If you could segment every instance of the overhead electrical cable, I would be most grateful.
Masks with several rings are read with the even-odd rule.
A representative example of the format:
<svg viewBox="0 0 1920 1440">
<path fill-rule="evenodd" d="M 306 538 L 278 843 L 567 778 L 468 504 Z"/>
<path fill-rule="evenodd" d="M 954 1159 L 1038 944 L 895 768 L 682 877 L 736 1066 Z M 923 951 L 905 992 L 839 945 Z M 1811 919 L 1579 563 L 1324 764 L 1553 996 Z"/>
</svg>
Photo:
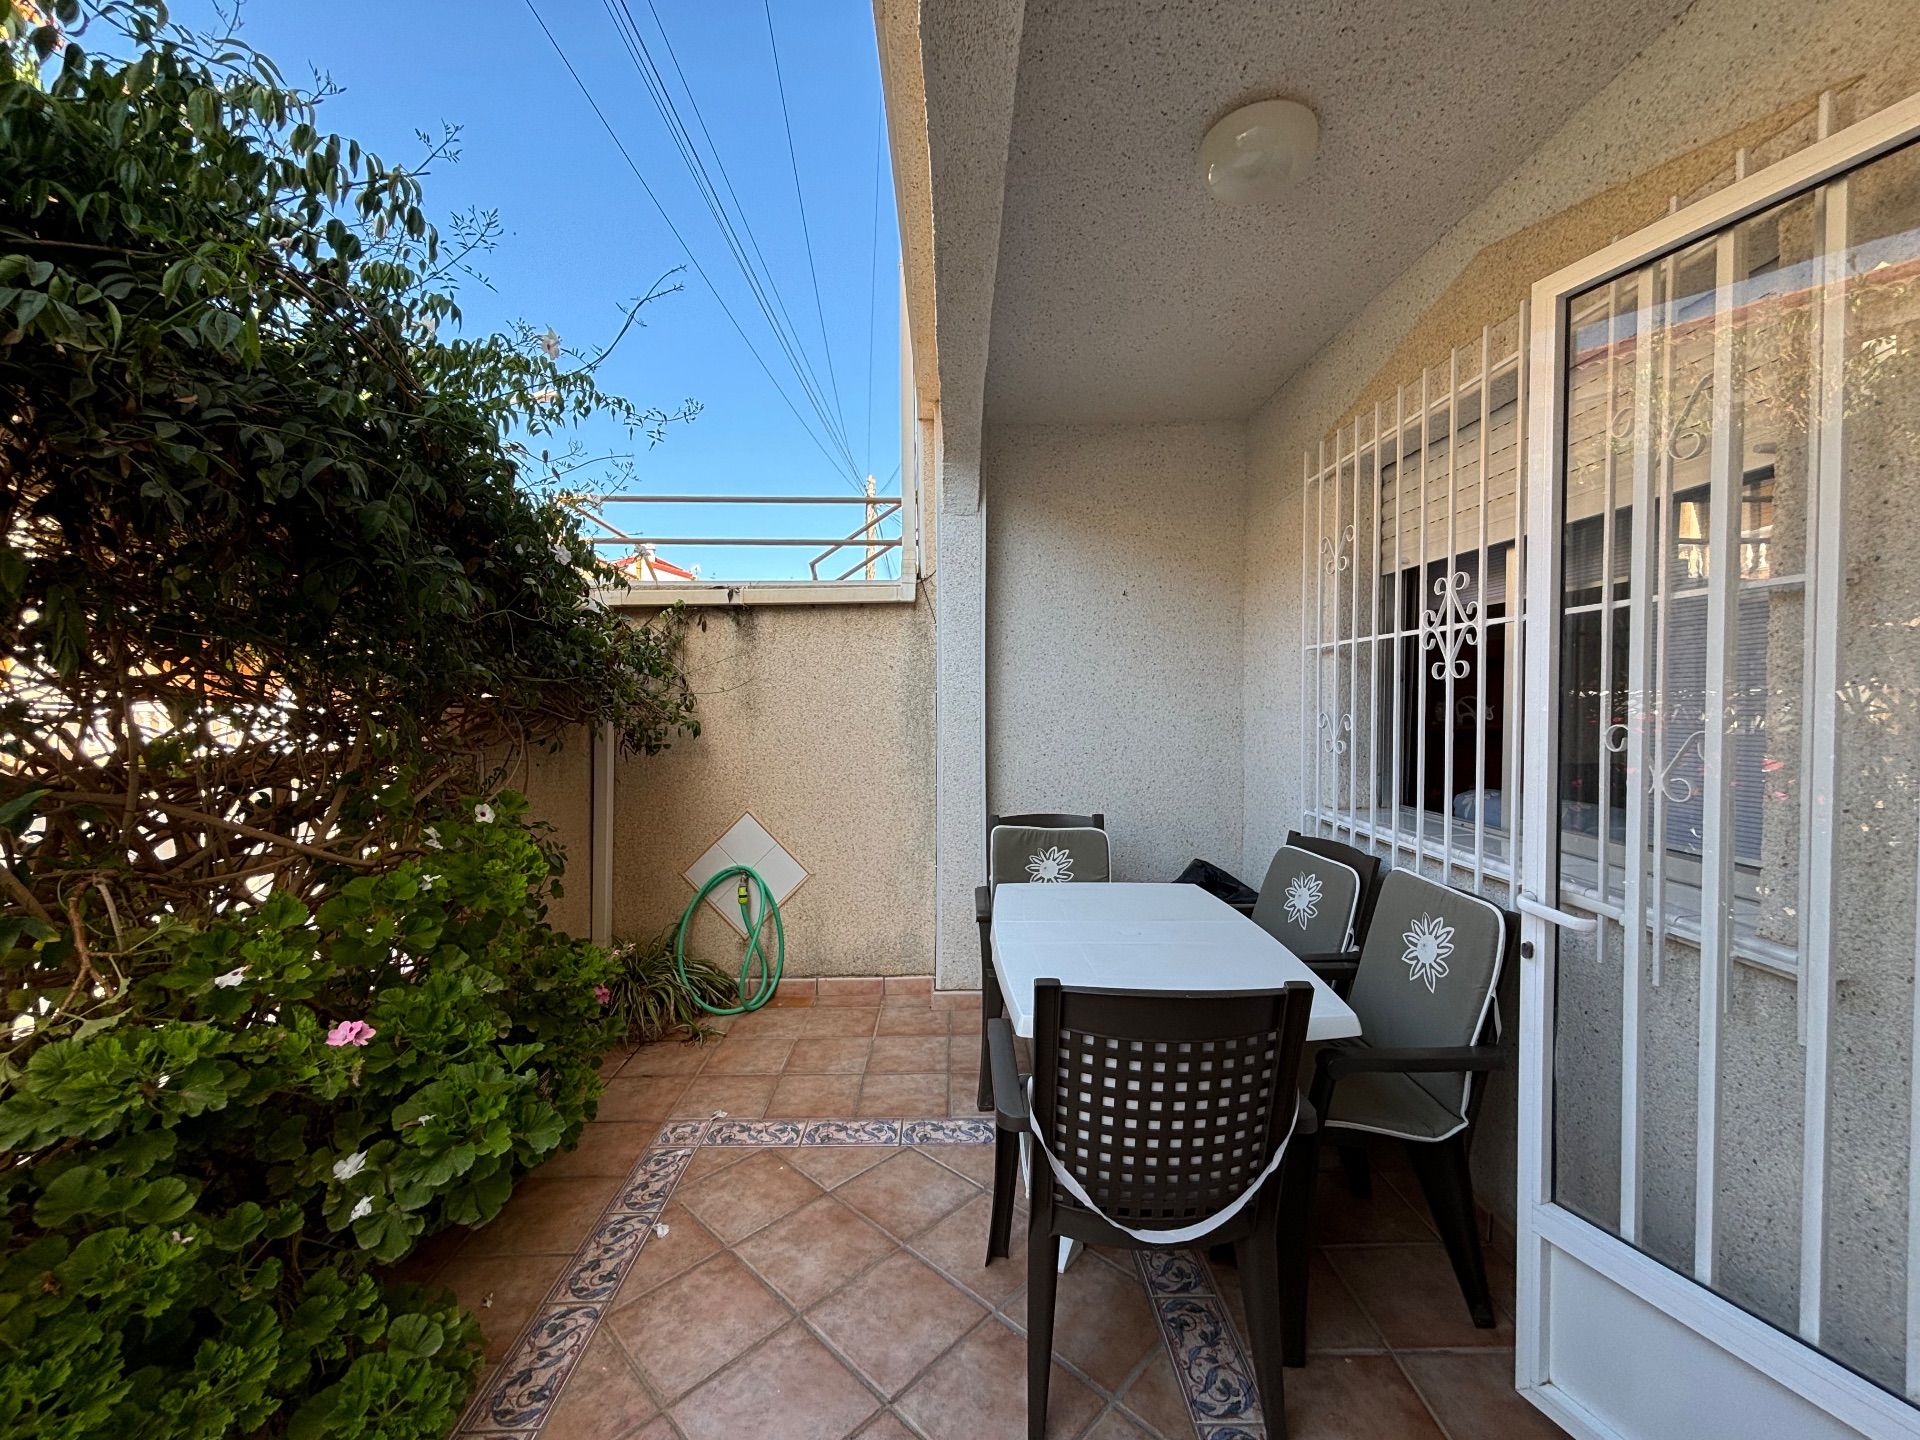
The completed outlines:
<svg viewBox="0 0 1920 1440">
<path fill-rule="evenodd" d="M 867 341 L 866 434 L 866 470 L 871 474 L 873 439 L 873 395 L 876 295 L 877 287 L 878 221 L 880 198 L 882 160 L 884 151 L 884 111 L 877 117 L 870 247 L 870 270 L 868 291 L 869 307 Z"/>
<path fill-rule="evenodd" d="M 727 319 L 808 437 L 837 470 L 842 463 L 813 430 L 758 350 L 661 202 L 569 57 L 531 0 L 523 1 L 650 201 L 695 271 L 707 286 Z"/>
<path fill-rule="evenodd" d="M 799 338 L 735 193 L 734 198 L 740 219 L 737 229 L 661 71 L 625 0 L 603 0 L 603 4 L 677 151 L 786 359 L 820 426 L 839 455 L 848 483 L 858 489 L 858 473 L 842 418 L 826 402 L 826 394 Z M 689 102 L 712 150 L 715 164 L 732 195 L 734 191 L 675 56 L 673 60 Z M 750 246 L 760 262 L 758 270 L 747 252 Z M 671 43 L 662 27 L 661 36 L 672 55 Z M 739 230 L 746 230 L 747 240 L 743 244 Z"/>
</svg>

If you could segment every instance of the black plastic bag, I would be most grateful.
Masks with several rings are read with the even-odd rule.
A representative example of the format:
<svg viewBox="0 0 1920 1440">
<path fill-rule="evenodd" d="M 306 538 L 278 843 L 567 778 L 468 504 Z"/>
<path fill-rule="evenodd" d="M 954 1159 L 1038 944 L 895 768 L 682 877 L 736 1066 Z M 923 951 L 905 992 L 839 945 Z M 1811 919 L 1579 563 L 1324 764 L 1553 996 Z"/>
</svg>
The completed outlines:
<svg viewBox="0 0 1920 1440">
<path fill-rule="evenodd" d="M 1194 884 L 1220 899 L 1239 908 L 1249 907 L 1258 899 L 1257 892 L 1229 872 L 1210 862 L 1196 858 L 1189 863 L 1177 878 L 1176 883 Z"/>
</svg>

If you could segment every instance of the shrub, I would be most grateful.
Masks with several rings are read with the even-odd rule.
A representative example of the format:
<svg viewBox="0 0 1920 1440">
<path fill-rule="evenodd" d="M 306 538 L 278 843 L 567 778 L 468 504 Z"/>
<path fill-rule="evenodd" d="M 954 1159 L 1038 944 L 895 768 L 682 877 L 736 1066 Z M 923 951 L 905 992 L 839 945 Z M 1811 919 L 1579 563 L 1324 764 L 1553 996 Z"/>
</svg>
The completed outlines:
<svg viewBox="0 0 1920 1440">
<path fill-rule="evenodd" d="M 88 31 L 127 49 L 117 58 L 35 31 L 45 65 L 23 58 L 20 6 L 0 9 L 0 551 L 0 967 L 11 1024 L 0 1061 L 0 1436 L 440 1436 L 452 1422 L 480 1363 L 472 1319 L 375 1271 L 438 1229 L 490 1219 L 526 1168 L 577 1137 L 597 1095 L 596 1061 L 620 1031 L 602 1001 L 612 962 L 547 924 L 560 858 L 498 781 L 517 752 L 581 726 L 609 726 L 629 750 L 653 751 L 694 723 L 674 626 L 633 627 L 594 598 L 618 577 L 594 559 L 574 511 L 537 489 L 532 442 L 597 409 L 653 429 L 668 419 L 601 393 L 592 362 L 530 337 L 459 340 L 449 258 L 420 214 L 418 177 L 315 129 L 313 107 L 252 52 L 168 30 L 156 7 L 103 4 Z"/>
<path fill-rule="evenodd" d="M 721 1008 L 739 1005 L 738 979 L 699 957 L 687 956 L 684 981 L 673 954 L 674 927 L 646 941 L 631 941 L 613 947 L 613 979 L 609 982 L 610 1005 L 630 1044 L 648 1043 L 684 1034 L 690 1040 L 704 1040 L 712 1033 L 706 1023 L 710 1013 L 698 1002 Z"/>
</svg>

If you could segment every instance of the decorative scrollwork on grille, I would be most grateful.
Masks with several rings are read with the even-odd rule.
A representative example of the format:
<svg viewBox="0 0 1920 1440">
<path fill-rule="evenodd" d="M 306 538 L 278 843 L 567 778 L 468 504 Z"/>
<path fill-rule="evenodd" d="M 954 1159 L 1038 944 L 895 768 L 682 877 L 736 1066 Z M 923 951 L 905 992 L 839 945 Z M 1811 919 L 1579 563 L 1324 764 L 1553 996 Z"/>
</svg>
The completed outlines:
<svg viewBox="0 0 1920 1440">
<path fill-rule="evenodd" d="M 1323 567 L 1328 574 L 1337 574 L 1348 570 L 1351 564 L 1351 552 L 1355 536 L 1355 527 L 1349 523 L 1336 536 L 1323 537 L 1320 545 Z"/>
<path fill-rule="evenodd" d="M 1432 662 L 1430 672 L 1435 680 L 1464 679 L 1471 668 L 1463 653 L 1466 646 L 1477 643 L 1479 601 L 1462 598 L 1471 578 L 1462 570 L 1434 580 L 1433 591 L 1440 601 L 1434 609 L 1423 610 L 1424 648 L 1437 651 L 1440 657 Z"/>
<path fill-rule="evenodd" d="M 1336 719 L 1328 714 L 1321 713 L 1318 723 L 1323 736 L 1323 742 L 1329 753 L 1337 756 L 1345 754 L 1350 747 L 1350 738 L 1353 726 L 1351 715 L 1343 714 Z"/>
</svg>

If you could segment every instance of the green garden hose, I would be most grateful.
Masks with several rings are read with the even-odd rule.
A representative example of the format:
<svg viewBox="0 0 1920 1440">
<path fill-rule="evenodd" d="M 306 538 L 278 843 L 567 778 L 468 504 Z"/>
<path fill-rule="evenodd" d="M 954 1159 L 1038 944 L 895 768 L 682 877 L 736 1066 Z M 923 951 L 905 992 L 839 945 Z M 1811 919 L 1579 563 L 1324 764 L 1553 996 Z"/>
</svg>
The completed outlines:
<svg viewBox="0 0 1920 1440">
<path fill-rule="evenodd" d="M 679 976 L 697 1005 L 708 1014 L 723 1016 L 744 1014 L 762 1007 L 772 999 L 783 972 L 785 951 L 784 930 L 779 906 L 765 880 L 749 866 L 737 865 L 719 871 L 705 883 L 684 911 L 674 941 L 674 957 Z M 740 1005 L 719 1008 L 703 1001 L 687 978 L 685 940 L 694 915 L 712 892 L 738 876 L 737 898 L 746 935 L 745 950 L 739 974 Z M 773 921 L 777 949 L 771 964 L 767 961 L 761 932 L 770 914 Z M 757 919 L 752 912 L 750 887 L 757 887 L 760 904 Z"/>
</svg>

